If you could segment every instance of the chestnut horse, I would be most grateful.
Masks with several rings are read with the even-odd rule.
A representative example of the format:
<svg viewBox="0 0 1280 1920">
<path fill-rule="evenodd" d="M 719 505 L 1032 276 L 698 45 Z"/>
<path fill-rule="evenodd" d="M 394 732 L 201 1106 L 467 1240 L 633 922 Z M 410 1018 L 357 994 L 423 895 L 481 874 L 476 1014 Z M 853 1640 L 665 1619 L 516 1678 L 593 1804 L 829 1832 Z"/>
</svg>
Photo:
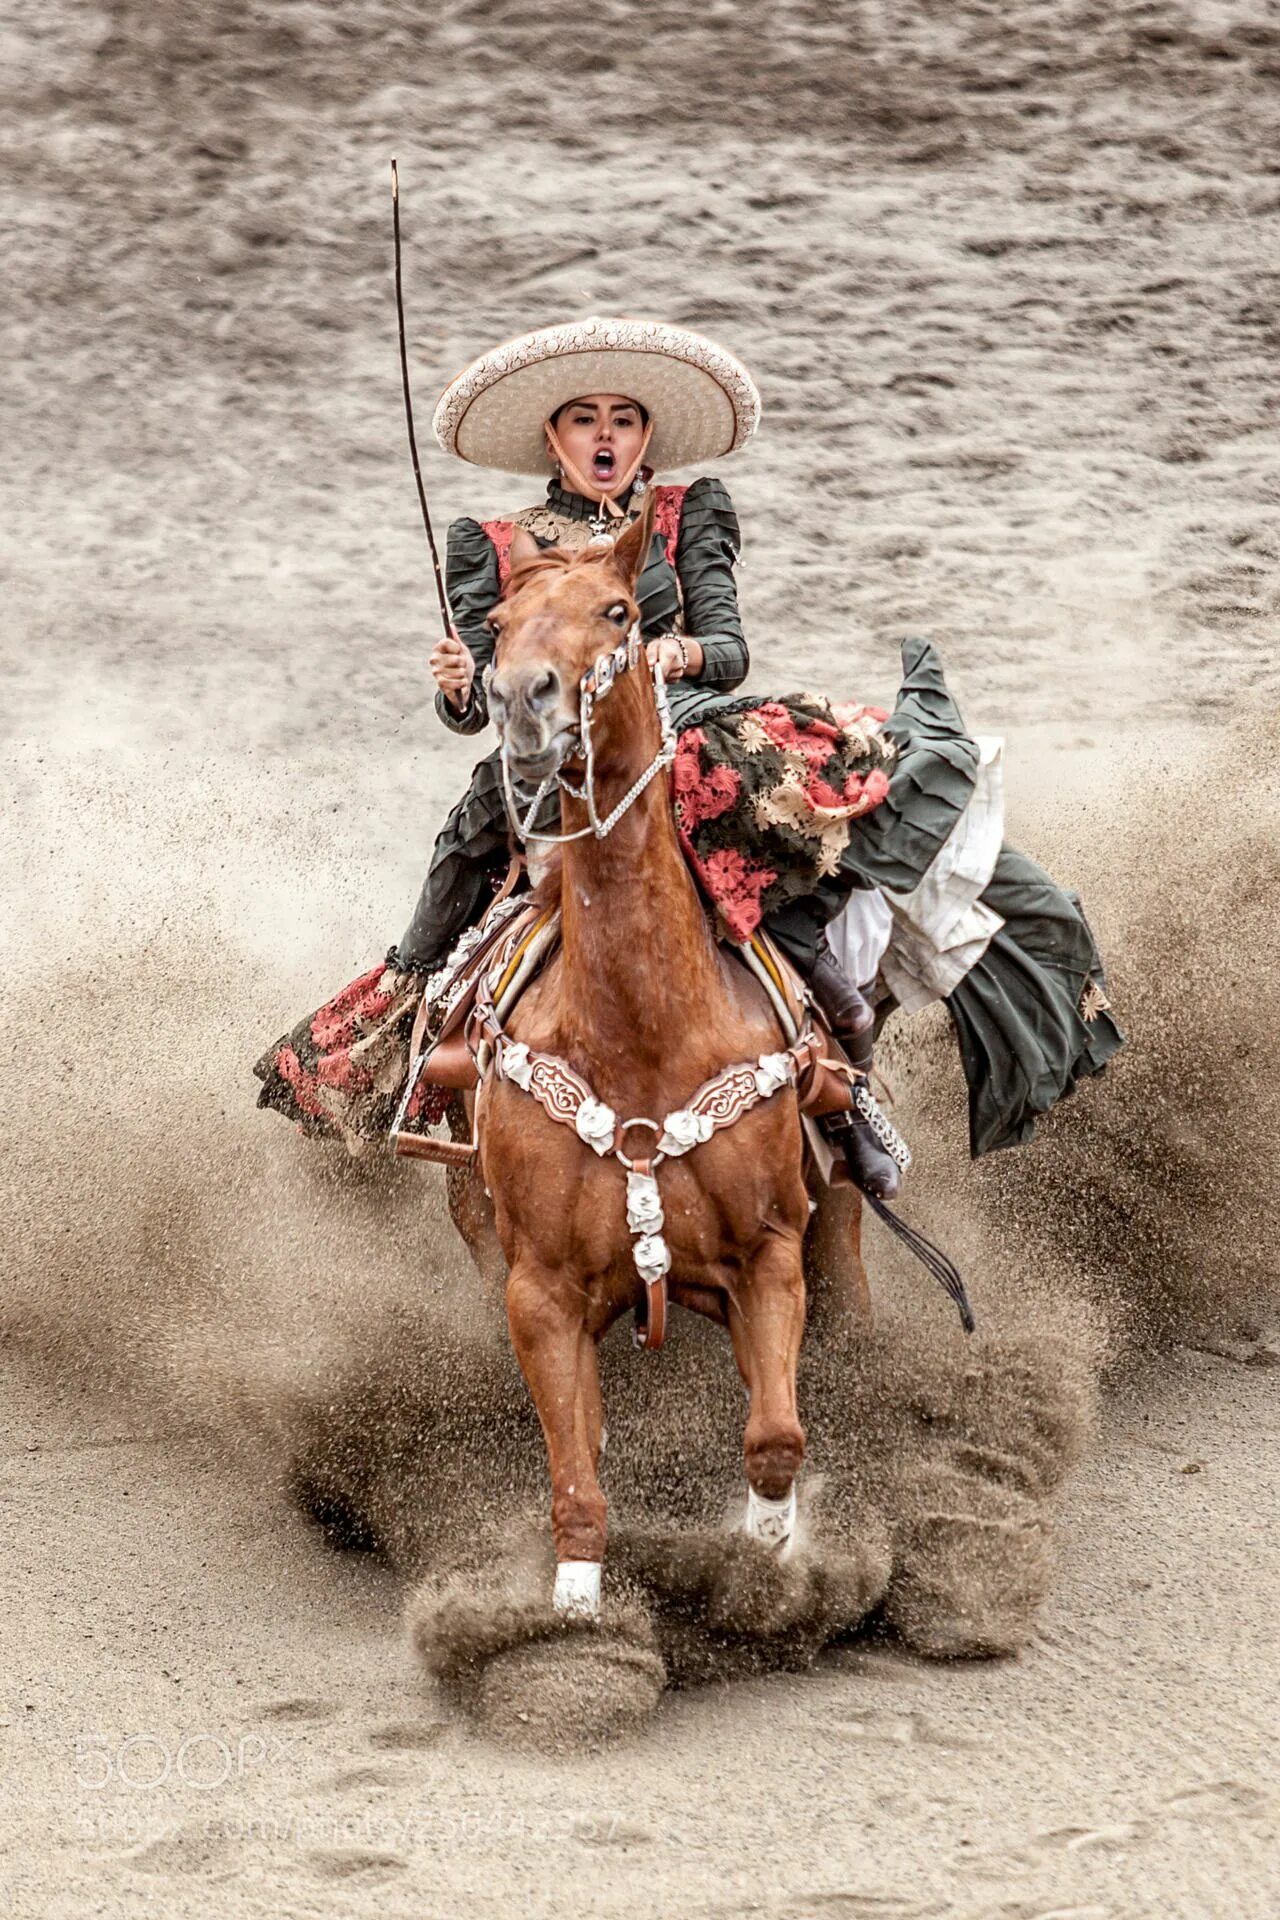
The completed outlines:
<svg viewBox="0 0 1280 1920">
<path fill-rule="evenodd" d="M 524 533 L 514 539 L 509 593 L 489 617 L 496 644 L 487 697 L 512 782 L 527 789 L 560 777 L 562 854 L 557 884 L 562 940 L 554 957 L 517 1003 L 504 1038 L 511 1060 L 553 1055 L 622 1123 L 614 1140 L 642 1167 L 667 1117 L 728 1066 L 782 1059 L 778 1024 L 757 982 L 719 951 L 678 842 L 668 790 L 655 682 L 639 642 L 635 588 L 652 540 L 652 494 L 639 519 L 614 541 L 571 554 L 542 550 Z M 507 1267 L 506 1301 L 511 1338 L 543 1428 L 550 1466 L 557 1608 L 592 1618 L 598 1611 L 607 1511 L 597 1476 L 603 1419 L 596 1346 L 614 1321 L 646 1300 L 627 1212 L 627 1161 L 533 1099 L 526 1080 L 491 1071 L 477 1094 L 478 1161 Z M 796 1367 L 806 1313 L 802 1252 L 809 1212 L 802 1166 L 802 1134 L 794 1085 L 765 1081 L 755 1102 L 732 1124 L 663 1162 L 659 1175 L 672 1300 L 725 1323 L 751 1401 L 744 1435 L 748 1533 L 784 1554 L 794 1539 L 795 1480 L 806 1446 L 796 1402 Z M 622 667 L 587 717 L 594 767 L 584 763 L 579 687 L 609 652 Z M 650 771 L 651 777 L 613 823 L 602 820 Z M 585 787 L 600 798 L 593 826 Z"/>
</svg>

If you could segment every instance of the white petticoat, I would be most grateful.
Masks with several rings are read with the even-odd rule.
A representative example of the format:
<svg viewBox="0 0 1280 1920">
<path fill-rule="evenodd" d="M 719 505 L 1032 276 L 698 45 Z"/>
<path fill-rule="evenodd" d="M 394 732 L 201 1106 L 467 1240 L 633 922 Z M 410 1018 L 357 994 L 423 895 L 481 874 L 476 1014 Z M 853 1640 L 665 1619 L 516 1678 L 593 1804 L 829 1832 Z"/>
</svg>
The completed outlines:
<svg viewBox="0 0 1280 1920">
<path fill-rule="evenodd" d="M 1003 841 L 1004 803 L 1002 767 L 1003 739 L 979 736 L 979 764 L 970 801 L 918 885 L 908 894 L 872 889 L 856 889 L 826 931 L 835 955 L 854 980 L 865 987 L 879 971 L 904 1012 L 912 1014 L 952 992 L 985 952 L 992 937 L 1005 922 L 978 898 L 990 881 Z"/>
</svg>

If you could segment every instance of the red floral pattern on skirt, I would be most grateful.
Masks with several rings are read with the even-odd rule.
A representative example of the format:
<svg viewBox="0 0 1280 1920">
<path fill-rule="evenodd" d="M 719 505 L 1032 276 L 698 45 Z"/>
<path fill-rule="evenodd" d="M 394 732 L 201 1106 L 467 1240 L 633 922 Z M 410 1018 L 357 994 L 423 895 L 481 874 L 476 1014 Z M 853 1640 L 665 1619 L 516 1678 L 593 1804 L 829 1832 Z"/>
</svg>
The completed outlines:
<svg viewBox="0 0 1280 1920">
<path fill-rule="evenodd" d="M 766 890 L 777 881 L 775 869 L 755 862 L 733 848 L 720 848 L 693 862 L 705 891 L 714 902 L 732 940 L 741 945 L 759 928 L 762 917 L 762 900 Z"/>
<path fill-rule="evenodd" d="M 344 1139 L 354 1152 L 367 1142 L 385 1140 L 402 1094 L 409 1067 L 411 1031 L 421 997 L 423 977 L 397 974 L 384 963 L 362 974 L 270 1048 L 253 1071 L 263 1083 L 258 1105 L 275 1109 L 297 1122 L 305 1133 Z M 420 1080 L 406 1112 L 405 1130 L 423 1132 L 442 1120 L 451 1094 Z"/>
<path fill-rule="evenodd" d="M 888 793 L 892 745 L 879 730 L 879 710 L 856 709 L 838 719 L 826 703 L 804 694 L 766 701 L 721 701 L 679 738 L 673 770 L 673 793 L 677 824 L 685 855 L 733 941 L 741 943 L 755 932 L 767 914 L 834 873 L 854 821 L 880 804 Z"/>
<path fill-rule="evenodd" d="M 812 890 L 820 878 L 833 872 L 854 820 L 883 801 L 893 749 L 865 720 L 879 717 L 865 709 L 837 719 L 826 704 L 805 695 L 766 701 L 720 700 L 679 738 L 673 770 L 674 813 L 685 856 L 733 941 L 745 942 L 775 906 Z M 352 1149 L 387 1136 L 408 1072 L 411 1031 L 422 992 L 422 976 L 397 974 L 384 965 L 368 970 L 302 1021 L 261 1058 L 254 1069 L 263 1084 L 258 1103 L 284 1112 L 309 1133 L 342 1137 Z M 443 1118 L 451 1094 L 422 1082 L 416 1090 L 405 1121 L 410 1130 L 423 1131 Z"/>
</svg>

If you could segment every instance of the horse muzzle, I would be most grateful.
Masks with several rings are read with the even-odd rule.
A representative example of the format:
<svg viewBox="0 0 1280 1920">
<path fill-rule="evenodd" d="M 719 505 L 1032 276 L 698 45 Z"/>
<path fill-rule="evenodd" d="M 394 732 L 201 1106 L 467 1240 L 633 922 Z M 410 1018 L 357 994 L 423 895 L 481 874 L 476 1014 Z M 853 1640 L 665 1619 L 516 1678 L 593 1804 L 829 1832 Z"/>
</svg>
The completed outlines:
<svg viewBox="0 0 1280 1920">
<path fill-rule="evenodd" d="M 490 674 L 487 683 L 488 708 L 501 740 L 512 777 L 522 783 L 537 784 L 558 771 L 577 738 L 578 714 L 571 705 L 559 672 L 551 665 L 538 665 L 525 668 L 515 667 Z"/>
</svg>

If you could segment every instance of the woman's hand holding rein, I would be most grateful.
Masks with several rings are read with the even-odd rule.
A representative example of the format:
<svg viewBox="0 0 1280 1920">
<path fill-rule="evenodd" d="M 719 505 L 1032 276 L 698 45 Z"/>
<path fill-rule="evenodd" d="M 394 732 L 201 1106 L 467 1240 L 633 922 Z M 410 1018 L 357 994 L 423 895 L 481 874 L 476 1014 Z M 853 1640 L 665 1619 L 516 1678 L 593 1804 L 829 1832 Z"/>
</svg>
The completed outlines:
<svg viewBox="0 0 1280 1920">
<path fill-rule="evenodd" d="M 449 636 L 438 641 L 429 658 L 430 669 L 438 687 L 456 710 L 463 711 L 467 706 L 475 674 L 473 655 L 452 627 Z M 669 682 L 688 677 L 697 677 L 703 665 L 703 650 L 698 640 L 682 635 L 667 634 L 647 643 L 647 655 L 651 666 L 661 665 L 665 679 Z"/>
<path fill-rule="evenodd" d="M 467 706 L 475 671 L 474 658 L 455 630 L 451 628 L 448 637 L 441 639 L 431 653 L 429 663 L 432 674 L 438 686 L 453 707 L 462 712 Z"/>
<path fill-rule="evenodd" d="M 669 682 L 686 677 L 697 677 L 703 665 L 703 649 L 697 640 L 683 635 L 665 634 L 647 643 L 647 656 L 651 667 L 661 665 L 664 679 Z"/>
</svg>

